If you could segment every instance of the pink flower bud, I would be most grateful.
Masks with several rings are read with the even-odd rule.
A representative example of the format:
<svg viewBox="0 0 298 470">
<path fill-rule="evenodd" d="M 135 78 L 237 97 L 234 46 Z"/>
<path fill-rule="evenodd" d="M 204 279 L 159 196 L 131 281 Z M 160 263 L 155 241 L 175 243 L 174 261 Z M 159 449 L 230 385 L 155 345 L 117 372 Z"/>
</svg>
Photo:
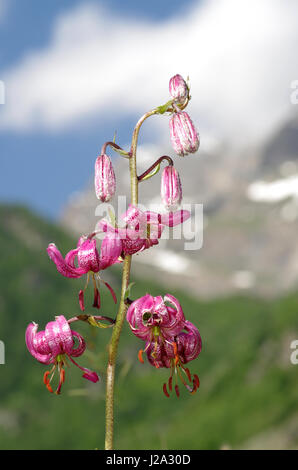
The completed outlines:
<svg viewBox="0 0 298 470">
<path fill-rule="evenodd" d="M 199 137 L 197 132 L 189 116 L 186 112 L 174 113 L 170 120 L 170 135 L 172 144 L 175 151 L 178 155 L 183 156 L 187 155 L 189 153 L 194 153 L 198 150 L 199 146 Z"/>
<path fill-rule="evenodd" d="M 103 155 L 98 156 L 95 163 L 95 190 L 97 198 L 104 202 L 108 202 L 113 196 L 115 192 L 116 186 L 116 182 L 115 175 L 111 160 L 109 156 L 105 154 L 101 154 Z"/>
<path fill-rule="evenodd" d="M 169 86 L 169 90 L 172 97 L 173 98 L 179 102 L 182 103 L 185 101 L 188 96 L 188 91 L 189 93 L 188 87 L 185 81 L 181 75 L 177 74 L 170 79 Z"/>
<path fill-rule="evenodd" d="M 175 167 L 171 165 L 165 167 L 162 174 L 161 183 L 161 196 L 163 204 L 167 210 L 172 211 L 176 210 L 180 204 L 182 199 L 182 189 L 179 174 Z"/>
</svg>

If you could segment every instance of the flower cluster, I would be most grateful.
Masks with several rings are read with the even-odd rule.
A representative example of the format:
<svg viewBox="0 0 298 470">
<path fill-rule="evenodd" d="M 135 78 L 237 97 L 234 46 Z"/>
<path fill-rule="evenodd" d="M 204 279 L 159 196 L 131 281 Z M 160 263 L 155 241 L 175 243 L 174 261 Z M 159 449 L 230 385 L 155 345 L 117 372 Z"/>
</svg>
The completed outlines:
<svg viewBox="0 0 298 470">
<path fill-rule="evenodd" d="M 126 318 L 133 334 L 145 342 L 145 347 L 139 351 L 139 360 L 143 363 L 143 353 L 146 352 L 149 363 L 157 368 L 165 367 L 170 369 L 170 376 L 168 382 L 168 388 L 166 382 L 163 386 L 164 394 L 169 398 L 169 391 L 172 391 L 174 378 L 176 382 L 174 386 L 176 394 L 179 398 L 179 387 L 177 381 L 178 378 L 190 393 L 195 393 L 199 386 L 199 377 L 195 374 L 192 376 L 188 368 L 183 366 L 197 357 L 201 350 L 201 338 L 198 329 L 190 322 L 186 320 L 181 306 L 178 300 L 173 296 L 169 294 L 165 295 L 163 299 L 161 296 L 154 297 L 148 294 L 143 297 L 133 302 L 128 309 Z"/>
<path fill-rule="evenodd" d="M 54 263 L 59 273 L 66 278 L 80 278 L 86 274 L 87 279 L 84 287 L 79 290 L 78 298 L 81 311 L 85 311 L 84 294 L 91 278 L 94 291 L 93 308 L 101 308 L 100 283 L 107 287 L 116 303 L 117 299 L 113 287 L 101 278 L 100 273 L 115 264 L 130 260 L 130 256 L 148 249 L 158 244 L 165 227 L 175 227 L 190 218 L 190 211 L 179 209 L 182 199 L 182 187 L 180 177 L 172 159 L 168 156 L 162 156 L 140 176 L 131 170 L 131 182 L 136 185 L 152 177 L 159 171 L 161 162 L 167 159 L 168 165 L 162 170 L 161 183 L 161 198 L 165 213 L 141 209 L 138 205 L 136 196 L 120 219 L 119 223 L 114 220 L 101 219 L 93 233 L 80 236 L 76 247 L 63 256 L 55 244 L 51 242 L 47 249 L 48 256 Z M 124 298 L 123 293 L 128 286 L 128 278 L 123 274 L 122 294 L 119 311 L 124 317 L 126 310 L 122 307 L 129 300 L 130 306 L 127 311 L 127 320 L 134 335 L 146 342 L 139 354 L 139 360 L 143 362 L 142 353 L 146 352 L 149 363 L 158 368 L 164 367 L 170 369 L 170 378 L 163 388 L 166 397 L 175 388 L 176 396 L 180 394 L 177 379 L 193 394 L 199 388 L 199 380 L 196 374 L 192 375 L 185 365 L 198 356 L 201 350 L 201 339 L 198 329 L 190 322 L 186 320 L 180 304 L 176 298 L 171 295 L 153 297 L 148 294 L 134 301 Z M 69 327 L 72 321 L 85 319 L 94 325 L 94 316 L 83 314 L 68 321 L 62 314 L 47 324 L 44 331 L 38 331 L 37 323 L 30 323 L 26 331 L 26 344 L 31 355 L 41 363 L 53 366 L 44 375 L 44 383 L 49 391 L 53 392 L 52 383 L 56 371 L 58 371 L 58 383 L 55 393 L 60 394 L 65 378 L 65 367 L 70 361 L 84 372 L 83 377 L 95 383 L 99 380 L 98 374 L 78 365 L 74 359 L 84 353 L 86 346 L 84 338 Z M 179 75 L 175 75 L 170 81 L 169 88 L 171 100 L 148 114 L 158 114 L 170 113 L 170 137 L 175 152 L 181 156 L 196 152 L 199 146 L 199 136 L 189 116 L 184 110 L 190 99 L 188 83 Z M 126 152 L 114 142 L 106 142 L 95 162 L 94 186 L 97 198 L 105 203 L 111 200 L 116 191 L 116 180 L 111 158 L 105 151 L 110 146 L 121 155 L 135 162 L 138 128 L 136 126 L 130 152 Z M 100 248 L 96 237 L 99 233 L 103 235 Z M 111 324 L 118 321 L 110 319 Z"/>
</svg>

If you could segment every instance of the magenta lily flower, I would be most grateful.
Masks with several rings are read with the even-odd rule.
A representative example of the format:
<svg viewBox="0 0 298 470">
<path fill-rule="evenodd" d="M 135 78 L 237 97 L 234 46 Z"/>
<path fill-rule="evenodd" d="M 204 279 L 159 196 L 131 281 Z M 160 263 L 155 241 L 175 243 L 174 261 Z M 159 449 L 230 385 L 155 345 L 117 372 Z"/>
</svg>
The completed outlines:
<svg viewBox="0 0 298 470">
<path fill-rule="evenodd" d="M 173 340 L 172 342 L 166 341 L 161 337 L 158 337 L 158 341 L 151 341 L 145 348 L 149 363 L 157 368 L 165 367 L 171 370 L 170 376 L 168 382 L 168 388 L 166 382 L 163 386 L 163 392 L 169 398 L 169 390 L 171 393 L 173 386 L 173 376 L 176 382 L 175 387 L 175 392 L 178 398 L 180 394 L 177 378 L 181 382 L 191 394 L 196 392 L 200 384 L 197 374 L 191 374 L 188 368 L 183 365 L 193 360 L 200 354 L 202 347 L 201 337 L 197 328 L 190 321 L 185 321 L 183 329 Z M 143 362 L 141 355 L 139 355 L 139 359 Z"/>
<path fill-rule="evenodd" d="M 84 289 L 80 290 L 79 295 L 79 303 L 82 311 L 84 309 L 84 292 L 89 282 L 90 272 L 92 276 L 94 287 L 94 307 L 100 308 L 100 297 L 97 283 L 100 281 L 104 283 L 111 293 L 116 304 L 117 302 L 116 296 L 111 286 L 106 282 L 100 279 L 98 275 L 95 278 L 95 274 L 118 262 L 122 249 L 122 243 L 119 236 L 115 233 L 114 234 L 108 233 L 102 241 L 100 255 L 99 254 L 96 245 L 96 240 L 85 236 L 80 237 L 77 248 L 70 251 L 64 258 L 54 243 L 49 244 L 47 251 L 50 258 L 56 265 L 58 272 L 64 276 L 70 278 L 79 278 L 85 274 L 88 274 L 86 284 Z"/>
<path fill-rule="evenodd" d="M 53 393 L 51 383 L 57 369 L 59 373 L 59 382 L 55 393 L 60 394 L 62 386 L 65 380 L 65 365 L 68 365 L 68 359 L 84 372 L 83 377 L 91 382 L 96 383 L 99 379 L 98 375 L 94 372 L 86 368 L 82 367 L 74 361 L 73 357 L 79 357 L 84 353 L 86 346 L 84 339 L 80 334 L 75 331 L 71 330 L 68 322 L 63 315 L 56 317 L 55 321 L 49 322 L 46 326 L 44 331 L 37 332 L 38 328 L 38 324 L 34 323 L 30 323 L 26 330 L 25 339 L 27 347 L 31 355 L 41 363 L 48 365 L 53 364 L 50 371 L 45 372 L 43 380 L 48 390 Z M 75 339 L 78 344 L 75 348 Z"/>
<path fill-rule="evenodd" d="M 183 328 L 185 323 L 185 319 L 183 311 L 179 302 L 174 296 L 167 294 L 163 298 L 160 296 L 154 297 L 147 293 L 145 296 L 138 299 L 133 302 L 128 309 L 126 318 L 134 335 L 141 339 L 150 342 L 160 337 L 171 342 L 175 336 L 179 334 Z"/>
<path fill-rule="evenodd" d="M 157 213 L 152 211 L 144 211 L 133 205 L 129 205 L 128 209 L 121 217 L 126 224 L 125 228 L 114 227 L 103 218 L 99 223 L 98 228 L 104 232 L 115 234 L 119 236 L 122 242 L 122 248 L 124 255 L 127 254 L 131 255 L 149 248 L 154 245 L 158 244 L 158 240 L 161 236 L 164 228 L 166 226 L 172 227 L 184 222 L 190 217 L 190 212 L 186 210 L 181 210 L 164 214 Z"/>
</svg>

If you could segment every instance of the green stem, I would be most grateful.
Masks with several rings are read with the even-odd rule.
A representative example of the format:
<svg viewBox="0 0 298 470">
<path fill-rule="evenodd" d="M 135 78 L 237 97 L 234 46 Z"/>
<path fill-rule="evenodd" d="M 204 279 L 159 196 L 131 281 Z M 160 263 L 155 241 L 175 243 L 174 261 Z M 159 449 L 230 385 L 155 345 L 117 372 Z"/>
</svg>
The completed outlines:
<svg viewBox="0 0 298 470">
<path fill-rule="evenodd" d="M 105 449 L 108 450 L 113 450 L 114 432 L 114 393 L 115 373 L 118 345 L 124 321 L 127 308 L 125 301 L 125 295 L 129 284 L 131 264 L 131 255 L 126 255 L 124 260 L 123 267 L 121 294 L 118 312 L 111 339 L 109 346 L 109 355 L 106 379 L 106 426 Z M 145 114 L 137 123 L 133 133 L 132 140 L 129 162 L 131 189 L 131 202 L 134 206 L 138 204 L 138 184 L 136 156 L 138 137 L 141 126 L 146 119 L 152 115 L 157 114 L 157 110 L 152 110 Z"/>
</svg>

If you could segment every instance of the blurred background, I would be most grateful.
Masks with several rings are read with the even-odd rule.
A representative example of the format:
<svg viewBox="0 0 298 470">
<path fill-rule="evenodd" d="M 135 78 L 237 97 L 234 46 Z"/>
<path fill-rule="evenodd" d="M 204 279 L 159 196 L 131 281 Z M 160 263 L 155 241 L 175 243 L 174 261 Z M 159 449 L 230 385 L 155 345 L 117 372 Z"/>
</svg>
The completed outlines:
<svg viewBox="0 0 298 470">
<path fill-rule="evenodd" d="M 138 158 L 140 173 L 162 154 L 172 155 L 180 172 L 185 202 L 204 204 L 204 241 L 201 250 L 185 251 L 183 240 L 161 240 L 159 246 L 135 257 L 131 281 L 137 281 L 132 293 L 135 298 L 149 292 L 156 296 L 170 292 L 179 298 L 187 317 L 198 326 L 204 343 L 200 357 L 190 365 L 192 372 L 198 374 L 202 383 L 197 395 L 165 398 L 161 388 L 169 373 L 136 361 L 141 344 L 125 327 L 120 344 L 116 402 L 116 447 L 122 449 L 277 449 L 298 448 L 298 365 L 291 364 L 291 342 L 298 338 L 298 247 L 296 239 L 298 226 L 298 3 L 293 0 L 171 0 L 145 2 L 112 0 L 47 0 L 0 0 L 0 80 L 5 84 L 5 103 L 0 105 L 0 280 L 0 339 L 5 343 L 5 364 L 0 364 L 0 448 L 5 449 L 104 448 L 104 374 L 110 330 L 93 331 L 83 324 L 76 327 L 88 337 L 88 352 L 80 362 L 101 372 L 102 380 L 97 385 L 83 383 L 79 370 L 70 369 L 61 397 L 51 396 L 41 382 L 45 369 L 30 356 L 24 344 L 24 328 L 33 320 L 43 328 L 57 313 L 69 317 L 79 313 L 76 296 L 84 281 L 63 279 L 45 254 L 48 243 L 54 241 L 64 254 L 74 247 L 78 235 L 93 229 L 98 217 L 94 214 L 98 203 L 93 191 L 93 165 L 103 143 L 116 137 L 118 144 L 127 149 L 136 120 L 146 111 L 168 101 L 168 78 L 177 73 L 190 78 L 192 100 L 187 109 L 201 135 L 200 152 L 183 158 L 174 155 L 169 142 L 168 116 L 154 116 L 142 128 Z M 159 204 L 160 176 L 141 185 L 141 202 Z M 113 155 L 119 195 L 128 194 L 127 162 Z M 121 270 L 114 268 L 103 274 L 119 294 Z M 104 297 L 102 313 L 114 316 L 115 310 L 108 295 Z"/>
</svg>

